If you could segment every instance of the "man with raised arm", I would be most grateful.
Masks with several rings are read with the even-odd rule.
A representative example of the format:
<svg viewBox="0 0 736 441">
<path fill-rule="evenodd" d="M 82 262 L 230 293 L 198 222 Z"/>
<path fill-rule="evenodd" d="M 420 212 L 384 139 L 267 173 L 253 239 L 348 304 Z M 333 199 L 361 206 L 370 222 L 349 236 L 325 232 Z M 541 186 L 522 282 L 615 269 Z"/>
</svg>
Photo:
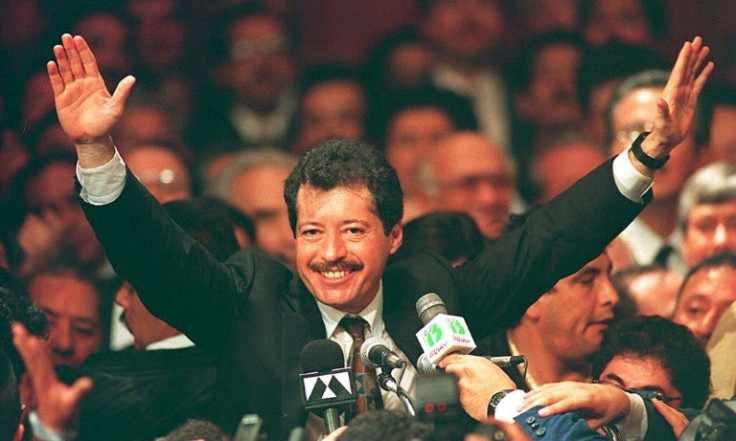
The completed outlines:
<svg viewBox="0 0 736 441">
<path fill-rule="evenodd" d="M 640 159 L 652 165 L 662 161 L 689 130 L 697 97 L 711 71 L 712 63 L 703 66 L 709 51 L 698 38 L 684 44 L 660 103 L 653 132 L 641 142 L 637 151 L 625 153 L 599 167 L 558 198 L 534 211 L 519 229 L 504 235 L 473 261 L 456 268 L 435 254 L 418 254 L 386 266 L 387 259 L 402 242 L 402 192 L 395 172 L 375 148 L 348 141 L 326 141 L 305 154 L 287 179 L 284 194 L 295 239 L 297 277 L 280 264 L 260 254 L 242 250 L 221 265 L 179 229 L 125 167 L 108 134 L 121 115 L 135 79 L 126 76 L 110 96 L 97 69 L 94 57 L 82 37 L 65 34 L 54 52 L 57 61 L 47 64 L 61 126 L 75 143 L 79 161 L 77 170 L 85 211 L 116 270 L 134 286 L 150 311 L 170 323 L 218 359 L 221 370 L 219 392 L 225 426 L 231 429 L 243 413 L 257 413 L 264 418 L 264 429 L 275 439 L 284 439 L 292 428 L 307 421 L 298 397 L 299 354 L 306 343 L 326 337 L 339 343 L 346 358 L 354 341 L 341 322 L 344 317 L 362 318 L 364 335 L 383 338 L 398 355 L 413 364 L 422 352 L 414 334 L 422 325 L 414 310 L 415 299 L 428 292 L 439 293 L 451 314 L 463 315 L 478 338 L 511 325 L 546 290 L 596 256 L 643 208 L 654 174 Z M 401 384 L 412 394 L 415 372 L 411 365 Z M 401 401 L 385 392 L 381 396 L 385 408 L 399 408 Z"/>
</svg>

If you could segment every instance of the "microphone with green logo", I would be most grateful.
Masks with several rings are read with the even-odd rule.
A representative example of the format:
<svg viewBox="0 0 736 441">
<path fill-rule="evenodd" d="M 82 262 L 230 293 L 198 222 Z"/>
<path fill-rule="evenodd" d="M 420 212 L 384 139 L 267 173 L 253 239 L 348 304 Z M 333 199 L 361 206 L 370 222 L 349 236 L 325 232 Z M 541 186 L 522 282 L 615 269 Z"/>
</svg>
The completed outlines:
<svg viewBox="0 0 736 441">
<path fill-rule="evenodd" d="M 435 364 L 450 353 L 468 354 L 477 347 L 463 317 L 448 315 L 445 304 L 437 293 L 427 293 L 418 299 L 416 303 L 417 314 L 424 325 L 416 335 L 429 363 Z"/>
</svg>

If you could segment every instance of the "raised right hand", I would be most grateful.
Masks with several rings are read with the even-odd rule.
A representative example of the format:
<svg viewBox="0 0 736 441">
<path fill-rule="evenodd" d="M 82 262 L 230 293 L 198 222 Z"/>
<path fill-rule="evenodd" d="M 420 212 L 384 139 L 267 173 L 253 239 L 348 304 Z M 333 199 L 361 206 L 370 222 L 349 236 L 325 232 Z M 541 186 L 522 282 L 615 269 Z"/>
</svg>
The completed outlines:
<svg viewBox="0 0 736 441">
<path fill-rule="evenodd" d="M 57 114 L 62 128 L 76 145 L 95 144 L 109 144 L 109 133 L 123 114 L 125 103 L 135 82 L 135 77 L 128 76 L 121 80 L 112 96 L 108 91 L 98 68 L 94 55 L 81 35 L 73 37 L 69 34 L 64 34 L 61 39 L 63 45 L 55 45 L 53 51 L 57 62 L 51 61 L 47 64 L 47 70 L 54 94 Z"/>
<path fill-rule="evenodd" d="M 46 427 L 55 431 L 66 432 L 76 427 L 78 413 L 81 406 L 81 400 L 93 387 L 92 380 L 86 376 L 78 379 L 70 386 L 59 380 L 54 370 L 49 351 L 45 341 L 38 337 L 30 334 L 21 323 L 12 324 L 13 342 L 22 358 L 29 376 L 32 382 L 38 402 L 37 412 L 40 420 Z"/>
</svg>

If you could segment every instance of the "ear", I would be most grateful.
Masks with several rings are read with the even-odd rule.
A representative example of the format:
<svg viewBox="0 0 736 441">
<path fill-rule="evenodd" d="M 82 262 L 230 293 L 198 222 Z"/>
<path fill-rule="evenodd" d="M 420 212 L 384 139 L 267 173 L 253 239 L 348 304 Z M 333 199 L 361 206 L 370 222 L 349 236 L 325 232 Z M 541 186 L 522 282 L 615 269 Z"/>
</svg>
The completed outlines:
<svg viewBox="0 0 736 441">
<path fill-rule="evenodd" d="M 403 242 L 403 226 L 400 220 L 392 229 L 389 234 L 389 242 L 390 240 L 389 246 L 390 246 L 389 250 L 389 254 L 394 254 L 400 247 Z"/>
</svg>

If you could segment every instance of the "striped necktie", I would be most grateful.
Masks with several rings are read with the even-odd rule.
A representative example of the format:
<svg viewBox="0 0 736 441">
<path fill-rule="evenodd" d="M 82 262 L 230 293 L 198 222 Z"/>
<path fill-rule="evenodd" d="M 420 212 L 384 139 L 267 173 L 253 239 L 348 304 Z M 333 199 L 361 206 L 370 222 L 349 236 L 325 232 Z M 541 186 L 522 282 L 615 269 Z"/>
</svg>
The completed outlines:
<svg viewBox="0 0 736 441">
<path fill-rule="evenodd" d="M 377 382 L 375 369 L 363 365 L 360 354 L 360 350 L 365 338 L 365 328 L 368 324 L 362 317 L 351 317 L 345 316 L 340 322 L 340 326 L 352 337 L 353 341 L 348 361 L 354 373 L 356 386 L 359 396 L 356 406 L 357 413 L 362 413 L 368 410 L 382 409 L 383 405 L 380 390 Z"/>
</svg>

